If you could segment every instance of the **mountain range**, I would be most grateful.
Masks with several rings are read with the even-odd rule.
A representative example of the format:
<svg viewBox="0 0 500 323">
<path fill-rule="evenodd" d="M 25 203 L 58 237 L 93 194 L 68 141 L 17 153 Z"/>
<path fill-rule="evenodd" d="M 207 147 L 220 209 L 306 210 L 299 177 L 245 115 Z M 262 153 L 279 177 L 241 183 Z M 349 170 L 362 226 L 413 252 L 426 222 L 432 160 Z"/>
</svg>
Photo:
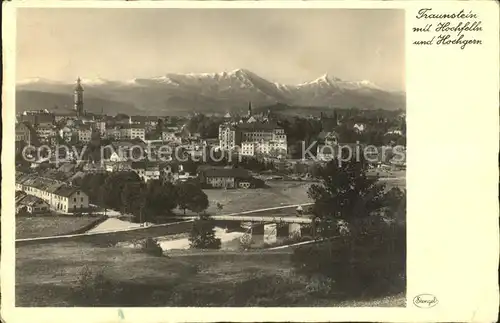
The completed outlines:
<svg viewBox="0 0 500 323">
<path fill-rule="evenodd" d="M 304 114 L 308 114 L 308 107 L 376 109 L 392 110 L 405 109 L 405 96 L 404 92 L 387 91 L 368 81 L 345 81 L 327 74 L 309 82 L 296 85 L 287 85 L 269 81 L 248 70 L 239 69 L 230 72 L 187 74 L 168 74 L 164 76 L 151 78 L 138 78 L 126 81 L 113 81 L 101 79 L 88 80 L 82 79 L 84 90 L 84 106 L 87 111 L 114 114 L 118 113 L 150 115 L 186 114 L 192 112 L 212 113 L 245 112 L 250 101 L 255 108 L 282 104 L 300 108 Z M 16 87 L 16 111 L 43 109 L 53 110 L 56 105 L 59 110 L 69 110 L 72 106 L 74 84 L 35 78 L 19 82 Z"/>
</svg>

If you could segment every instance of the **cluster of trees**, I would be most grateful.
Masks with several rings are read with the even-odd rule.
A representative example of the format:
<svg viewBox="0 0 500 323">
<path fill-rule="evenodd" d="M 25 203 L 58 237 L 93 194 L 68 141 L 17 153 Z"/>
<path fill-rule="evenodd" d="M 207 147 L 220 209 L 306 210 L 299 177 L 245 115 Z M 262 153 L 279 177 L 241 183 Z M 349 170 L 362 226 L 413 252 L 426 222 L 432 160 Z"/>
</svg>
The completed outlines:
<svg viewBox="0 0 500 323">
<path fill-rule="evenodd" d="M 185 182 L 175 185 L 157 180 L 153 180 L 146 183 L 142 182 L 135 172 L 120 172 L 110 174 L 89 174 L 75 181 L 74 185 L 79 185 L 89 196 L 90 202 L 110 209 L 114 209 L 126 214 L 133 214 L 135 222 L 157 222 L 160 217 L 172 215 L 172 210 L 176 208 L 183 210 L 185 215 L 187 209 L 197 213 L 201 216 L 193 224 L 189 239 L 192 248 L 205 249 L 219 249 L 222 242 L 215 235 L 215 224 L 204 211 L 209 207 L 208 197 L 196 182 Z M 160 249 L 151 241 L 152 247 L 147 249 L 156 252 Z"/>
<path fill-rule="evenodd" d="M 146 132 L 145 137 L 146 140 L 157 140 L 161 138 L 162 138 L 162 133 L 164 129 L 165 125 L 165 124 L 164 120 L 161 118 L 159 118 L 157 122 L 157 124 L 155 128 L 151 131 Z"/>
<path fill-rule="evenodd" d="M 132 214 L 137 222 L 156 222 L 159 217 L 166 216 L 173 214 L 172 210 L 178 207 L 184 211 L 189 210 L 198 213 L 202 212 L 207 208 L 209 203 L 206 195 L 197 182 L 186 182 L 175 185 L 171 183 L 158 180 L 152 180 L 144 183 L 135 172 L 119 172 L 108 174 L 89 174 L 81 178 L 75 180 L 74 185 L 78 185 L 88 194 L 91 203 L 110 209 L 114 209 L 126 214 Z"/>
<path fill-rule="evenodd" d="M 363 144 L 379 146 L 388 145 L 406 145 L 406 136 L 397 134 L 387 134 L 390 128 L 384 124 L 380 124 L 376 123 L 372 125 L 367 125 L 365 130 L 361 132 L 357 132 L 354 128 L 354 124 L 350 123 L 344 123 L 334 128 L 334 131 L 338 133 L 340 141 L 344 143 L 354 143 L 358 141 Z"/>
<path fill-rule="evenodd" d="M 358 141 L 362 143 L 379 146 L 393 144 L 404 145 L 406 142 L 406 123 L 405 118 L 400 117 L 400 111 L 395 111 L 375 110 L 371 111 L 367 110 L 349 109 L 339 111 L 338 119 L 341 120 L 339 125 L 334 128 L 343 142 L 354 142 Z M 356 132 L 353 127 L 357 123 L 366 125 L 366 130 L 360 133 Z M 403 135 L 385 135 L 392 129 L 400 129 Z"/>
<path fill-rule="evenodd" d="M 287 136 L 287 140 L 289 147 L 289 155 L 293 158 L 302 158 L 302 146 L 304 143 L 307 148 L 316 141 L 318 136 L 322 129 L 321 122 L 318 120 L 301 118 L 297 116 L 293 118 L 283 118 L 278 121 L 278 125 L 284 129 Z"/>
<path fill-rule="evenodd" d="M 278 125 L 284 128 L 289 146 L 289 153 L 292 158 L 301 158 L 303 142 L 306 148 L 317 142 L 320 131 L 335 131 L 339 136 L 340 143 L 354 143 L 358 141 L 361 143 L 378 146 L 387 145 L 406 145 L 406 124 L 404 119 L 398 116 L 399 112 L 373 111 L 366 111 L 354 109 L 348 109 L 346 110 L 334 111 L 331 116 L 326 116 L 323 120 L 307 119 L 296 116 L 292 118 L 287 118 L 283 117 L 278 120 Z M 355 123 L 363 123 L 367 128 L 361 132 L 357 132 L 354 128 Z M 402 135 L 396 134 L 390 134 L 386 135 L 390 130 L 396 128 L 402 130 Z M 314 146 L 311 151 L 316 151 Z"/>
<path fill-rule="evenodd" d="M 25 146 L 24 142 L 16 142 L 15 145 L 16 145 L 15 156 L 15 163 L 17 168 L 21 170 L 29 170 L 30 168 L 30 162 L 27 161 L 23 155 L 23 149 Z"/>
<path fill-rule="evenodd" d="M 403 220 L 406 213 L 406 192 L 396 187 L 387 191 L 384 185 L 378 182 L 376 178 L 367 177 L 366 162 L 351 160 L 341 164 L 330 162 L 320 171 L 321 183 L 312 185 L 307 193 L 314 202 L 313 211 L 317 233 L 322 242 L 315 245 L 300 247 L 295 250 L 292 259 L 296 269 L 303 273 L 321 277 L 329 284 L 333 281 L 335 293 L 344 292 L 350 296 L 371 294 L 378 295 L 401 292 L 405 288 L 406 238 L 406 227 Z"/>
<path fill-rule="evenodd" d="M 287 141 L 292 143 L 299 141 L 304 141 L 308 143 L 316 139 L 316 138 L 322 129 L 321 120 L 308 119 L 297 117 L 293 117 L 295 118 L 282 119 L 278 121 L 278 125 L 282 127 L 287 135 Z"/>
<path fill-rule="evenodd" d="M 365 224 L 373 219 L 380 219 L 381 217 L 394 219 L 406 214 L 406 191 L 396 187 L 387 190 L 386 185 L 382 183 L 375 177 L 368 175 L 368 164 L 365 160 L 347 159 L 342 164 L 332 160 L 323 167 L 318 168 L 317 175 L 320 179 L 320 183 L 311 185 L 308 191 L 308 196 L 314 201 L 313 212 L 318 222 L 318 231 L 321 236 L 328 238 L 339 234 L 339 228 L 346 229 L 349 233 L 364 228 Z"/>
<path fill-rule="evenodd" d="M 187 129 L 192 133 L 200 133 L 202 138 L 214 138 L 218 137 L 219 126 L 223 121 L 223 119 L 218 117 L 208 117 L 203 114 L 197 114 L 190 119 L 187 124 Z"/>
</svg>

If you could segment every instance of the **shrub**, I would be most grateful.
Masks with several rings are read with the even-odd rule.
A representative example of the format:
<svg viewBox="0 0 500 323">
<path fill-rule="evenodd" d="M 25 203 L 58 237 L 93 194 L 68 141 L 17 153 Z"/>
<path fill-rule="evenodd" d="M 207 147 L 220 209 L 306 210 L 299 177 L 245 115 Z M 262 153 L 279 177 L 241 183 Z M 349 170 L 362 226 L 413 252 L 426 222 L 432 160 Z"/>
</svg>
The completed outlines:
<svg viewBox="0 0 500 323">
<path fill-rule="evenodd" d="M 215 226 L 213 221 L 206 215 L 202 215 L 199 220 L 194 220 L 189 239 L 191 248 L 200 249 L 220 249 L 221 245 L 221 239 L 216 238 L 215 231 Z"/>
<path fill-rule="evenodd" d="M 320 297 L 326 297 L 330 295 L 334 290 L 334 280 L 330 278 L 322 276 L 314 276 L 307 282 L 306 286 L 306 290 L 309 294 L 314 295 Z"/>
<path fill-rule="evenodd" d="M 158 241 L 152 238 L 147 238 L 141 242 L 141 249 L 145 252 L 151 255 L 156 256 L 162 256 L 163 254 L 163 250 L 159 244 Z"/>
<path fill-rule="evenodd" d="M 77 302 L 79 305 L 88 306 L 97 305 L 102 306 L 111 305 L 119 303 L 119 296 L 121 292 L 121 289 L 105 276 L 103 269 L 92 269 L 88 266 L 84 266 L 79 272 L 73 288 L 73 292 Z"/>
<path fill-rule="evenodd" d="M 251 183 L 251 187 L 254 188 L 266 188 L 270 187 L 264 182 L 266 181 L 256 178 L 252 178 Z"/>
</svg>

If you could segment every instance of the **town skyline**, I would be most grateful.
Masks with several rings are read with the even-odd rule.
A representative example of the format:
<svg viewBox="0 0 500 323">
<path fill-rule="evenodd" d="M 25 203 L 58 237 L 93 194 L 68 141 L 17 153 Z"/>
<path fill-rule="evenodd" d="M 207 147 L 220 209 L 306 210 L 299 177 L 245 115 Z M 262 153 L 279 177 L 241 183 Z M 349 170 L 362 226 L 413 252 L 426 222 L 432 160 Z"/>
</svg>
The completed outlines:
<svg viewBox="0 0 500 323">
<path fill-rule="evenodd" d="M 16 82 L 38 77 L 63 82 L 73 82 L 78 75 L 85 79 L 126 80 L 136 78 L 150 78 L 172 73 L 218 73 L 241 69 L 247 69 L 267 79 L 284 84 L 299 84 L 313 80 L 325 74 L 349 81 L 368 80 L 388 90 L 404 90 L 404 12 L 397 10 L 262 10 L 222 10 L 214 9 L 209 12 L 198 10 L 181 10 L 177 9 L 128 11 L 124 9 L 93 10 L 89 9 L 20 9 L 18 16 L 17 26 L 18 38 Z M 33 52 L 45 57 L 44 64 L 38 64 Z M 325 37 L 325 30 L 348 30 L 349 36 L 342 32 L 329 33 Z M 50 35 L 57 29 L 57 39 Z"/>
</svg>

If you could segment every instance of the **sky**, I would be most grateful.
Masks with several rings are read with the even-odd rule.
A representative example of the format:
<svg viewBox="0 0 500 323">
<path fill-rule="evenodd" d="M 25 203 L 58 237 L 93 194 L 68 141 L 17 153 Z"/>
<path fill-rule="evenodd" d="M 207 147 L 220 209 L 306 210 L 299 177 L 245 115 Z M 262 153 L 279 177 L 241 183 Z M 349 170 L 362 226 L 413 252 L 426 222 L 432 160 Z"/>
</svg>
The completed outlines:
<svg viewBox="0 0 500 323">
<path fill-rule="evenodd" d="M 134 9 L 23 8 L 18 10 L 17 23 L 17 44 L 16 75 L 18 81 L 35 77 L 72 82 L 79 76 L 85 79 L 99 78 L 125 81 L 133 78 L 156 77 L 171 73 L 208 73 L 229 71 L 241 68 L 247 69 L 271 81 L 287 84 L 297 84 L 314 80 L 324 74 L 351 81 L 368 80 L 382 87 L 393 90 L 405 90 L 404 23 L 404 10 L 368 9 Z"/>
</svg>

